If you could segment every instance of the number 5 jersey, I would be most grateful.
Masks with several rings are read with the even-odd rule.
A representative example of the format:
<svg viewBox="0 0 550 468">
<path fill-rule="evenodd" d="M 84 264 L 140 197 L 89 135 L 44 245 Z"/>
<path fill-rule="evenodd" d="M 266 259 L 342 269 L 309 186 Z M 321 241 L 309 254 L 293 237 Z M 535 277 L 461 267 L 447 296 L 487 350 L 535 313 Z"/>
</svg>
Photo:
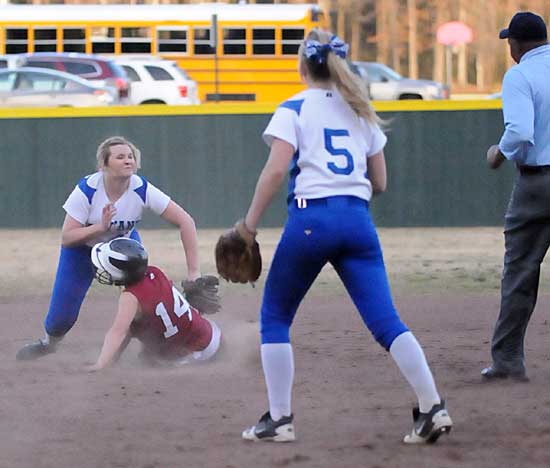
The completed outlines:
<svg viewBox="0 0 550 468">
<path fill-rule="evenodd" d="M 367 175 L 367 158 L 376 154 L 384 148 L 387 138 L 377 124 L 369 122 L 357 115 L 336 89 L 307 89 L 281 104 L 276 110 L 263 134 L 264 141 L 270 146 L 274 138 L 281 139 L 292 145 L 295 151 L 290 170 L 288 197 L 288 203 L 295 198 L 312 199 L 343 195 L 358 197 L 369 201 L 372 194 L 372 187 Z"/>
</svg>

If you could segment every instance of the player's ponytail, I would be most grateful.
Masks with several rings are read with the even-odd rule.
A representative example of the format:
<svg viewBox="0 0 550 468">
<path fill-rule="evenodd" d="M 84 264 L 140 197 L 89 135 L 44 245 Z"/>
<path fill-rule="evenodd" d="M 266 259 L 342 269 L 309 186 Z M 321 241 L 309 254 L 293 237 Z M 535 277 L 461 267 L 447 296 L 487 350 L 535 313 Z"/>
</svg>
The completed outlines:
<svg viewBox="0 0 550 468">
<path fill-rule="evenodd" d="M 331 78 L 342 96 L 354 111 L 360 116 L 373 123 L 379 124 L 383 123 L 377 115 L 371 104 L 366 83 L 352 72 L 346 62 L 333 54 L 329 54 L 327 58 L 327 63 Z"/>
<path fill-rule="evenodd" d="M 371 105 L 366 83 L 352 72 L 345 60 L 348 50 L 348 45 L 332 34 L 318 29 L 312 29 L 300 50 L 300 59 L 305 61 L 308 71 L 315 81 L 332 81 L 344 99 L 357 114 L 372 123 L 381 124 L 382 120 L 377 115 Z"/>
</svg>

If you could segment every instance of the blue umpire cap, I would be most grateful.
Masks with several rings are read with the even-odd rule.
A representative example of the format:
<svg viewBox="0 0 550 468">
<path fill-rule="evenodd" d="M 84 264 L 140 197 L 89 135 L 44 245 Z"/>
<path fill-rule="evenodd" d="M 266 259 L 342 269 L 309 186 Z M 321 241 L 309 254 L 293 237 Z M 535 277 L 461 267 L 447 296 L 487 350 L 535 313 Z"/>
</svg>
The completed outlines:
<svg viewBox="0 0 550 468">
<path fill-rule="evenodd" d="M 502 29 L 499 34 L 499 39 L 504 39 L 509 38 L 521 41 L 542 41 L 547 39 L 547 28 L 545 22 L 540 16 L 530 12 L 519 12 L 514 15 L 509 24 L 508 28 Z"/>
</svg>

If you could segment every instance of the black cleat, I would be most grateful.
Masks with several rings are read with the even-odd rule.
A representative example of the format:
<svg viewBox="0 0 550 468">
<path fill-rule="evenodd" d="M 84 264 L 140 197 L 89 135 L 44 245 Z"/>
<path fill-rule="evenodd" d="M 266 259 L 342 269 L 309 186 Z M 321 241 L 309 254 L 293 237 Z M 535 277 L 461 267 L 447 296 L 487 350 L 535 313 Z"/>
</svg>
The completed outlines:
<svg viewBox="0 0 550 468">
<path fill-rule="evenodd" d="M 482 379 L 486 381 L 492 381 L 506 379 L 511 378 L 509 379 L 513 380 L 520 382 L 529 382 L 529 378 L 527 376 L 524 372 L 520 372 L 512 373 L 498 370 L 490 366 L 491 367 L 484 368 L 481 372 Z"/>
<path fill-rule="evenodd" d="M 27 344 L 18 351 L 16 355 L 16 360 L 25 361 L 34 360 L 49 354 L 55 352 L 55 347 L 51 345 L 46 343 L 41 339 L 35 342 Z"/>
<path fill-rule="evenodd" d="M 408 444 L 430 444 L 435 443 L 441 434 L 450 432 L 453 424 L 451 419 L 445 407 L 445 401 L 443 400 L 438 404 L 433 406 L 428 413 L 424 413 L 420 412 L 418 407 L 413 408 L 413 418 L 414 424 L 412 432 L 404 437 L 403 441 Z"/>
<path fill-rule="evenodd" d="M 242 438 L 246 440 L 259 441 L 288 442 L 295 441 L 295 435 L 293 423 L 293 415 L 283 417 L 277 421 L 273 421 L 269 412 L 264 414 L 256 425 L 246 429 L 242 433 Z"/>
</svg>

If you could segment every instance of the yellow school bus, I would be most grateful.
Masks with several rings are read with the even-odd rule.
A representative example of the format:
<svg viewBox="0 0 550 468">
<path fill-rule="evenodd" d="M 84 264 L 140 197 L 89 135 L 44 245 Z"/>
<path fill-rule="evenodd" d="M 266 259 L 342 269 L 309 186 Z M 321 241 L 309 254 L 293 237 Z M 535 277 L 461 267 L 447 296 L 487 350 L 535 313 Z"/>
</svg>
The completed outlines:
<svg viewBox="0 0 550 468">
<path fill-rule="evenodd" d="M 325 18 L 321 9 L 315 4 L 272 4 L 268 5 L 209 3 L 205 4 L 165 5 L 0 5 L 0 54 L 11 54 L 41 52 L 73 52 L 133 56 L 150 54 L 177 61 L 198 84 L 201 100 L 278 102 L 303 89 L 296 68 L 296 56 L 299 46 L 311 27 L 325 27 Z"/>
</svg>

